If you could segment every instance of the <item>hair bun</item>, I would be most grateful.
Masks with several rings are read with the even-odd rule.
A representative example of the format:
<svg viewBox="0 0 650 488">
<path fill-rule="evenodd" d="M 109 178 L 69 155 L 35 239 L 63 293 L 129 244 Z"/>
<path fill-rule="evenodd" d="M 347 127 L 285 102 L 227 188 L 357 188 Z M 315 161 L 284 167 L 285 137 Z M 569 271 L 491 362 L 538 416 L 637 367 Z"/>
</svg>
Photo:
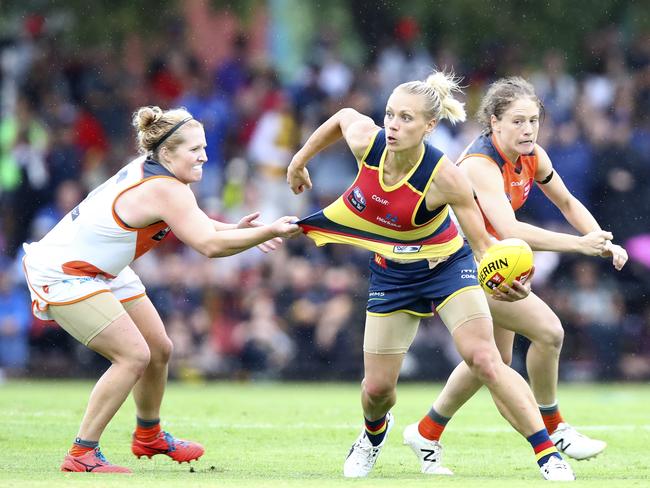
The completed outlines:
<svg viewBox="0 0 650 488">
<path fill-rule="evenodd" d="M 143 107 L 139 109 L 134 118 L 133 124 L 138 131 L 146 131 L 150 127 L 157 122 L 163 118 L 163 112 L 161 108 L 157 106 L 150 106 L 148 107 Z"/>
</svg>

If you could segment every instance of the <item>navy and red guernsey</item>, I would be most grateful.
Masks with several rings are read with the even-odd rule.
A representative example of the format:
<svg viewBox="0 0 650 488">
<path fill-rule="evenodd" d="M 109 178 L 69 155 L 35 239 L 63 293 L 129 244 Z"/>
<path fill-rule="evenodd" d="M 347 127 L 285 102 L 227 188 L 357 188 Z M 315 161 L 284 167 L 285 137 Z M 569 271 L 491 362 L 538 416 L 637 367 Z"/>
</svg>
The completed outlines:
<svg viewBox="0 0 650 488">
<path fill-rule="evenodd" d="M 425 197 L 444 155 L 440 150 L 426 143 L 418 161 L 400 181 L 390 187 L 383 182 L 383 169 L 387 151 L 384 129 L 376 133 L 359 164 L 359 169 L 356 179 L 341 197 L 324 209 L 299 221 L 305 233 L 319 246 L 329 243 L 339 243 L 357 246 L 380 254 L 390 259 L 411 260 L 446 257 L 462 248 L 463 240 L 449 215 L 449 205 L 443 205 L 432 211 L 426 208 Z"/>
</svg>

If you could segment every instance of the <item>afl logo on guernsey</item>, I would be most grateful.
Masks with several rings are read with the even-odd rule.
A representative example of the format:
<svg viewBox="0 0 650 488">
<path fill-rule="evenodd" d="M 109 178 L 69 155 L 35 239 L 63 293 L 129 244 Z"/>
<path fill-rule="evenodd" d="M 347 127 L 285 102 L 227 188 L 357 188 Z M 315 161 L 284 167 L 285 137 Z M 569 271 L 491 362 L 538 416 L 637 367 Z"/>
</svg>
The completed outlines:
<svg viewBox="0 0 650 488">
<path fill-rule="evenodd" d="M 348 195 L 348 200 L 350 203 L 357 211 L 362 212 L 366 207 L 366 200 L 363 194 L 358 186 L 355 186 L 352 190 Z"/>
</svg>

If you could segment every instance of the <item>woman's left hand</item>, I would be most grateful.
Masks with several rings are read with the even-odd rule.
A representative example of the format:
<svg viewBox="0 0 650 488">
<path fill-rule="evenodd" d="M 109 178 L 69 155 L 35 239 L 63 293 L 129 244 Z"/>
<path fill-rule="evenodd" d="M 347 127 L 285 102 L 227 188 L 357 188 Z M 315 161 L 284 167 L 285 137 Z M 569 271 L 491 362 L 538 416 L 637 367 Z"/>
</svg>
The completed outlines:
<svg viewBox="0 0 650 488">
<path fill-rule="evenodd" d="M 529 275 L 528 275 L 523 283 L 517 280 L 513 282 L 512 286 L 508 286 L 507 284 L 503 284 L 494 290 L 491 296 L 493 299 L 501 301 L 512 302 L 526 298 L 531 293 L 531 283 L 535 270 L 534 265 Z"/>
<path fill-rule="evenodd" d="M 601 257 L 612 257 L 612 263 L 616 270 L 620 271 L 626 263 L 628 259 L 628 255 L 625 249 L 618 245 L 614 244 L 609 240 L 605 242 L 605 250 L 601 253 Z"/>
<path fill-rule="evenodd" d="M 255 227 L 259 227 L 265 225 L 264 223 L 257 220 L 260 216 L 260 212 L 255 212 L 241 218 L 236 227 L 236 228 L 241 229 Z M 276 249 L 282 243 L 282 239 L 280 237 L 276 237 L 256 246 L 260 250 L 265 253 L 271 252 Z"/>
</svg>

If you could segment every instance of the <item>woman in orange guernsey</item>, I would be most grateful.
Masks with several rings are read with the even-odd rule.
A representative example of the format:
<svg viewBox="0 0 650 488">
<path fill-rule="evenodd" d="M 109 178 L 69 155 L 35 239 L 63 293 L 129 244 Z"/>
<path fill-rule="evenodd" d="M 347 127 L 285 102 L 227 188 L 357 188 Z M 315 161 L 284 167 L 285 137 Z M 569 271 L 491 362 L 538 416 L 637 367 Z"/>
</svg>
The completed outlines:
<svg viewBox="0 0 650 488">
<path fill-rule="evenodd" d="M 284 217 L 269 225 L 258 223 L 256 213 L 245 217 L 236 225 L 211 220 L 198 206 L 189 184 L 200 180 L 206 159 L 204 127 L 183 108 L 163 112 L 159 107 L 142 107 L 133 117 L 141 156 L 123 167 L 119 172 L 93 191 L 39 242 L 25 245 L 24 269 L 32 297 L 34 314 L 45 320 L 54 320 L 77 340 L 110 360 L 112 364 L 94 387 L 76 438 L 61 466 L 61 471 L 130 473 L 130 469 L 109 463 L 99 450 L 99 439 L 105 428 L 132 390 L 136 406 L 137 423 L 132 442 L 132 453 L 139 457 L 163 454 L 179 462 L 197 460 L 205 451 L 200 444 L 175 438 L 160 428 L 159 417 L 172 345 L 159 315 L 146 295 L 144 286 L 129 266 L 133 260 L 160 242 L 171 229 L 181 241 L 209 257 L 228 256 L 258 245 L 265 251 L 275 248 L 278 237 L 290 237 L 301 232 L 300 228 L 291 222 L 295 217 Z"/>
<path fill-rule="evenodd" d="M 347 191 L 329 207 L 299 222 L 307 234 L 320 245 L 330 242 L 348 243 L 374 251 L 370 264 L 370 283 L 364 339 L 364 375 L 361 398 L 365 425 L 345 461 L 343 472 L 346 477 L 365 477 L 371 471 L 394 423 L 390 410 L 396 401 L 396 386 L 403 359 L 415 335 L 421 317 L 432 315 L 433 306 L 451 333 L 456 345 L 468 367 L 489 389 L 500 412 L 532 444 L 543 476 L 548 479 L 574 479 L 572 470 L 562 459 L 548 437 L 530 389 L 521 376 L 504 364 L 495 345 L 487 300 L 477 283 L 474 254 L 479 258 L 491 243 L 472 195 L 471 186 L 458 168 L 436 148 L 423 141 L 443 117 L 455 122 L 465 119 L 463 105 L 452 96 L 459 88 L 452 75 L 434 71 L 426 80 L 405 83 L 396 87 L 387 102 L 383 129 L 375 125 L 371 119 L 350 108 L 342 109 L 316 129 L 293 159 L 288 169 L 287 180 L 295 194 L 312 187 L 306 165 L 317 153 L 342 137 L 359 163 L 359 174 Z M 517 283 L 496 298 L 507 300 L 523 299 L 530 290 Z M 464 242 L 449 215 L 451 206 L 463 228 L 472 249 Z M 425 455 L 436 458 L 439 452 L 431 450 Z"/>
<path fill-rule="evenodd" d="M 519 238 L 527 241 L 534 250 L 571 252 L 611 258 L 615 269 L 620 270 L 627 261 L 627 254 L 623 248 L 612 243 L 612 234 L 602 229 L 590 213 L 567 189 L 543 148 L 536 144 L 542 107 L 532 85 L 519 76 L 499 80 L 491 85 L 480 106 L 478 117 L 484 131 L 465 151 L 458 164 L 471 181 L 488 230 L 496 238 Z M 488 300 L 495 327 L 494 336 L 505 363 L 510 364 L 515 331 L 531 340 L 526 361 L 531 386 L 551 439 L 560 451 L 577 460 L 592 458 L 606 447 L 605 442 L 588 438 L 564 421 L 557 403 L 558 364 L 563 338 L 562 324 L 553 311 L 534 292 L 516 303 Z M 408 427 L 417 435 L 439 447 L 438 441 L 449 419 L 482 385 L 465 364 L 461 363 L 452 374 L 428 413 L 420 422 Z M 581 235 L 573 235 L 550 231 L 518 221 L 515 212 L 525 203 L 534 182 L 560 210 L 568 221 Z M 436 464 L 416 452 L 424 470 L 432 471 L 431 464 Z"/>
</svg>

